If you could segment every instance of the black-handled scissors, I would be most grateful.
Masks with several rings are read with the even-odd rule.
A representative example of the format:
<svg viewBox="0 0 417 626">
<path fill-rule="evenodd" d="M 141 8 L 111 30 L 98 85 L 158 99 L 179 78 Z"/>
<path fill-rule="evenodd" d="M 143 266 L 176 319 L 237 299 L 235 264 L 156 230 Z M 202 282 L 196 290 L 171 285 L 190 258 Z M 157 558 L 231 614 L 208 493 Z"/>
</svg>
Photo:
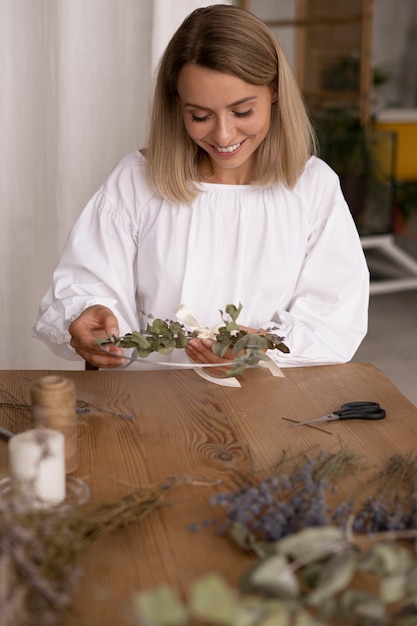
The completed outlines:
<svg viewBox="0 0 417 626">
<path fill-rule="evenodd" d="M 326 422 L 334 420 L 355 419 L 376 420 L 383 419 L 386 415 L 386 411 L 380 407 L 379 403 L 367 401 L 361 401 L 359 402 L 350 402 L 343 404 L 340 408 L 329 414 L 294 424 L 294 426 L 305 425 L 321 422 Z"/>
</svg>

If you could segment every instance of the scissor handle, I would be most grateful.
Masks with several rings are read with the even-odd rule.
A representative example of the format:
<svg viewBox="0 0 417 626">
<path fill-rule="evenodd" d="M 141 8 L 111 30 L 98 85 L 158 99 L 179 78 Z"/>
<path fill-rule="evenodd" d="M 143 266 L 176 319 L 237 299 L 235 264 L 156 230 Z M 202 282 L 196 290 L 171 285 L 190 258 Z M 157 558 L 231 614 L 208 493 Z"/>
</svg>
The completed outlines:
<svg viewBox="0 0 417 626">
<path fill-rule="evenodd" d="M 374 420 L 383 419 L 386 415 L 386 411 L 380 407 L 379 403 L 373 402 L 352 402 L 344 404 L 340 409 L 333 412 L 338 415 L 340 419 L 363 419 Z"/>
<path fill-rule="evenodd" d="M 357 401 L 355 402 L 350 402 L 346 403 L 341 406 L 341 409 L 380 409 L 380 407 L 379 403 L 371 401 Z"/>
</svg>

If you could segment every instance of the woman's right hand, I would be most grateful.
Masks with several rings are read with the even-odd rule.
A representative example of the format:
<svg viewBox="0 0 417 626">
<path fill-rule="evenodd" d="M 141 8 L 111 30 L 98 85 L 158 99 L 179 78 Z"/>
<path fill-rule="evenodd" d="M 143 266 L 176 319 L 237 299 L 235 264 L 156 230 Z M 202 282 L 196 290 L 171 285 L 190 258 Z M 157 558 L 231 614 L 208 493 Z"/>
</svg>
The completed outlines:
<svg viewBox="0 0 417 626">
<path fill-rule="evenodd" d="M 119 336 L 119 331 L 118 320 L 110 309 L 101 305 L 94 305 L 82 311 L 84 312 L 69 325 L 69 332 L 72 338 L 70 343 L 77 353 L 88 362 L 93 365 L 100 368 L 107 368 L 118 367 L 125 364 L 125 359 L 119 357 L 107 355 L 100 346 L 94 343 L 96 339 L 105 339 L 110 335 Z M 123 354 L 123 349 L 113 345 L 106 345 L 106 351 L 119 355 Z"/>
</svg>

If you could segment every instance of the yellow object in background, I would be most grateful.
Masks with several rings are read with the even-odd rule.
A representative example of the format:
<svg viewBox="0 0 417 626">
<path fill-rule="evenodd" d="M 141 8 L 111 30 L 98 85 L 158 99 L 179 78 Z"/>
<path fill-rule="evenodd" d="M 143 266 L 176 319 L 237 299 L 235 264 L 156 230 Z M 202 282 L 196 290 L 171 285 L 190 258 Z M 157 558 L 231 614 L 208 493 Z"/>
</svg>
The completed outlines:
<svg viewBox="0 0 417 626">
<path fill-rule="evenodd" d="M 382 111 L 377 114 L 375 124 L 375 129 L 394 132 L 396 136 L 396 146 L 394 158 L 394 168 L 393 175 L 396 180 L 413 181 L 417 180 L 417 108 L 415 109 L 387 109 Z"/>
</svg>

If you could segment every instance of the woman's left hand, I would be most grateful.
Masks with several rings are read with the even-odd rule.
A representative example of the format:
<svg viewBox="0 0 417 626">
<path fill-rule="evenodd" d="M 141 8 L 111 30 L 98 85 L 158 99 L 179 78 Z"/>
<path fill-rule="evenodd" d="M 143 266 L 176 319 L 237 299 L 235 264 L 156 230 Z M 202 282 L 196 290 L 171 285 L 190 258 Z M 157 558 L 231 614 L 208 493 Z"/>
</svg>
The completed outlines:
<svg viewBox="0 0 417 626">
<path fill-rule="evenodd" d="M 232 354 L 232 350 L 229 348 L 223 358 L 216 355 L 212 352 L 213 339 L 206 339 L 192 338 L 185 347 L 185 352 L 190 359 L 196 363 L 201 364 L 219 363 L 219 367 L 211 367 L 206 370 L 208 374 L 219 377 L 225 374 L 227 370 L 230 370 L 232 366 L 230 364 L 236 356 Z M 228 363 L 228 365 L 220 365 L 223 364 Z"/>
<path fill-rule="evenodd" d="M 222 376 L 233 367 L 229 364 L 239 355 L 233 354 L 231 347 L 228 349 L 223 357 L 219 357 L 212 351 L 213 339 L 206 339 L 192 338 L 185 348 L 186 355 L 193 361 L 200 364 L 205 364 L 218 363 L 220 367 L 211 367 L 207 369 L 207 373 L 214 376 Z M 249 333 L 260 335 L 267 333 L 263 330 L 257 330 L 244 326 L 240 326 L 241 329 Z M 229 365 L 221 365 L 226 363 Z"/>
</svg>

